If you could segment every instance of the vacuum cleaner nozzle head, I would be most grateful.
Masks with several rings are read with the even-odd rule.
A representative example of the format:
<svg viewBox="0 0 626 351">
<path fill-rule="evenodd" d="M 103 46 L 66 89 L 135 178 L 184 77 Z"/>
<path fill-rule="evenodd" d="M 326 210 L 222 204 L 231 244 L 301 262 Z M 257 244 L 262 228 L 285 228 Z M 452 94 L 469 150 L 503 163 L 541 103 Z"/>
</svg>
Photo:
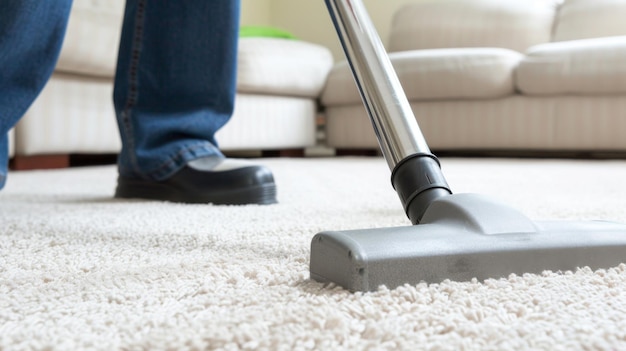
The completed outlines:
<svg viewBox="0 0 626 351">
<path fill-rule="evenodd" d="M 626 261 L 626 225 L 608 222 L 571 222 L 567 221 L 533 222 L 516 210 L 487 198 L 472 194 L 456 194 L 437 199 L 426 211 L 421 224 L 412 226 L 318 233 L 312 240 L 310 267 L 311 278 L 321 282 L 332 282 L 352 291 L 372 291 L 383 285 L 390 289 L 405 284 L 416 284 L 424 281 L 430 283 L 440 282 L 446 279 L 457 281 L 505 277 L 511 274 L 540 273 L 545 270 L 565 271 L 587 266 L 593 269 L 612 267 Z"/>
</svg>

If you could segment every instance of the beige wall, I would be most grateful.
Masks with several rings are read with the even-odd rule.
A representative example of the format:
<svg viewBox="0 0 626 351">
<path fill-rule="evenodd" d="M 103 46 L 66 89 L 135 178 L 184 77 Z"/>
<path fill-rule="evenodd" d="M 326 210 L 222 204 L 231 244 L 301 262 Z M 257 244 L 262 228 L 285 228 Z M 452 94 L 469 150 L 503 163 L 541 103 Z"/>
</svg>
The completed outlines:
<svg viewBox="0 0 626 351">
<path fill-rule="evenodd" d="M 270 14 L 271 6 L 271 0 L 241 0 L 241 25 L 258 25 L 267 26 L 271 25 L 271 18 Z"/>
<path fill-rule="evenodd" d="M 333 54 L 339 52 L 340 45 L 325 6 L 324 0 L 271 0 L 271 17 L 273 25 L 290 31 L 296 35 L 299 39 L 323 45 L 333 50 Z"/>
<path fill-rule="evenodd" d="M 341 60 L 344 56 L 331 21 L 328 14 L 324 0 L 242 0 L 242 24 L 271 25 L 288 30 L 296 35 L 300 39 L 323 45 L 331 49 L 336 60 Z M 374 23 L 384 43 L 387 42 L 393 13 L 405 3 L 424 0 L 363 0 Z"/>
</svg>

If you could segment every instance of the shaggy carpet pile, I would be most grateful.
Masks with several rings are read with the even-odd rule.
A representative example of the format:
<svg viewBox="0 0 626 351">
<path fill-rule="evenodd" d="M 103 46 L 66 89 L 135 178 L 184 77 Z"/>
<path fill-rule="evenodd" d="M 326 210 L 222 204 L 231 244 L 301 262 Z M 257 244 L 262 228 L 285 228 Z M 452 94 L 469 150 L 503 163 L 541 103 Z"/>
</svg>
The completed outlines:
<svg viewBox="0 0 626 351">
<path fill-rule="evenodd" d="M 115 166 L 10 173 L 7 186 L 0 194 L 0 350 L 205 350 L 597 350 L 626 349 L 626 264 L 595 271 L 583 267 L 575 271 L 517 275 L 481 281 L 407 285 L 392 290 L 382 287 L 372 293 L 350 293 L 337 286 L 310 281 L 308 270 L 310 238 L 319 231 L 409 225 L 391 185 L 386 164 L 381 158 L 307 158 L 303 159 L 260 159 L 274 171 L 279 189 L 279 204 L 268 206 L 233 206 L 189 205 L 135 200 L 123 201 L 112 198 L 116 175 Z M 474 159 L 442 159 L 443 169 L 454 192 L 472 192 L 490 195 L 520 209 L 533 219 L 601 219 L 626 223 L 626 161 Z"/>
</svg>

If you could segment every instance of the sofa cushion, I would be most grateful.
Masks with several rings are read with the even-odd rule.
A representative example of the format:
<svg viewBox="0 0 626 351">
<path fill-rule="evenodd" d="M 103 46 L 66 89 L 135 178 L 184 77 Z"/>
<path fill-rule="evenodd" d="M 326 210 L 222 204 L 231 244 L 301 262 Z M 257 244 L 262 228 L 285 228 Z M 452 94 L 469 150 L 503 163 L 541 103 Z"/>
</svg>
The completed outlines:
<svg viewBox="0 0 626 351">
<path fill-rule="evenodd" d="M 516 73 L 516 84 L 523 93 L 530 94 L 607 94 L 626 93 L 626 36 L 576 40 L 544 44 L 533 47 L 528 51 L 527 55 L 520 64 Z"/>
<path fill-rule="evenodd" d="M 397 51 L 437 48 L 481 47 L 501 47 L 523 52 L 530 46 L 550 41 L 554 16 L 559 0 L 514 0 L 510 1 L 494 0 L 425 0 L 406 5 L 396 12 L 393 19 L 388 51 Z"/>
<path fill-rule="evenodd" d="M 513 74 L 514 70 L 522 58 L 521 54 L 512 50 L 495 48 L 466 48 L 464 49 L 442 49 L 420 50 L 391 53 L 390 58 L 408 99 L 412 101 L 419 100 L 492 98 L 508 95 L 514 93 Z M 347 63 L 343 62 L 335 66 L 329 75 L 326 88 L 322 96 L 322 104 L 327 105 L 337 105 L 359 103 L 361 99 Z"/>
<path fill-rule="evenodd" d="M 269 94 L 317 98 L 323 88 L 327 75 L 333 65 L 333 59 L 330 50 L 322 46 L 297 40 L 270 38 L 241 38 L 239 42 L 237 88 L 238 92 L 253 94 Z"/>
<path fill-rule="evenodd" d="M 57 66 L 58 71 L 105 77 L 114 77 L 120 33 L 124 9 L 124 1 L 114 0 L 91 0 L 89 1 L 74 1 L 63 46 Z"/>
<path fill-rule="evenodd" d="M 622 0 L 567 0 L 559 9 L 555 27 L 555 31 L 553 41 L 560 41 L 581 39 L 612 36 L 619 36 L 626 35 L 626 1 Z"/>
</svg>

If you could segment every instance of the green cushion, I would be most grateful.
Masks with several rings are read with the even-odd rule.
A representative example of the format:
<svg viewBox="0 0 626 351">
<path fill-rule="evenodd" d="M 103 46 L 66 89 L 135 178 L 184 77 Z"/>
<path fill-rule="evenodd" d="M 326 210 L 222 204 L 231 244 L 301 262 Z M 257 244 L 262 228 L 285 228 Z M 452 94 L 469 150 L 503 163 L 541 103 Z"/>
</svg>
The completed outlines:
<svg viewBox="0 0 626 351">
<path fill-rule="evenodd" d="M 293 34 L 285 30 L 279 28 L 264 26 L 243 26 L 240 28 L 240 32 L 239 36 L 243 38 L 246 37 L 269 37 L 274 38 L 293 39 L 297 39 Z"/>
</svg>

